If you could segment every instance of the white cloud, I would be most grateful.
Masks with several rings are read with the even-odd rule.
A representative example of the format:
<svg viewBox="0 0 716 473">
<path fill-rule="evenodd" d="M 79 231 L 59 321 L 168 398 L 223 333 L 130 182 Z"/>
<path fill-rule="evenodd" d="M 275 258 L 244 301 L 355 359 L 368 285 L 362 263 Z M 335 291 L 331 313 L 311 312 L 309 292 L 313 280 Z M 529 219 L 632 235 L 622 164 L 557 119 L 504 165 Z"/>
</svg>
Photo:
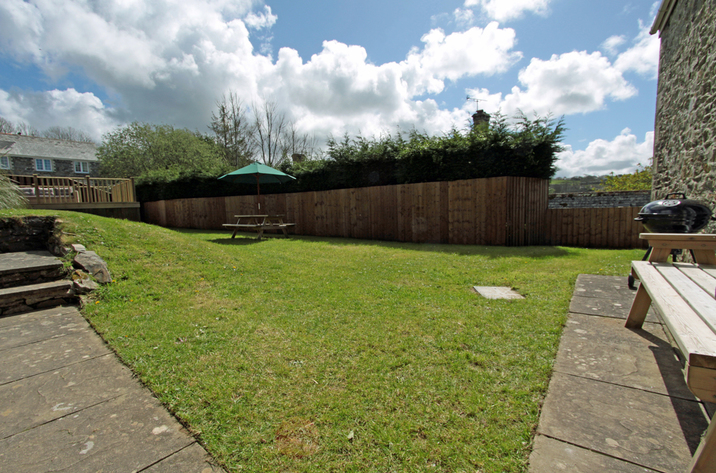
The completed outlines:
<svg viewBox="0 0 716 473">
<path fill-rule="evenodd" d="M 401 64 L 404 70 L 404 78 L 410 83 L 412 93 L 416 95 L 427 92 L 438 93 L 442 91 L 444 86 L 443 79 L 454 80 L 481 74 L 488 75 L 504 72 L 522 57 L 521 53 L 511 51 L 516 41 L 514 29 L 501 29 L 496 22 L 492 22 L 484 28 L 473 27 L 466 31 L 447 35 L 440 29 L 433 29 L 420 39 L 425 44 L 422 50 L 414 49 Z"/>
<path fill-rule="evenodd" d="M 637 138 L 627 127 L 614 140 L 608 141 L 601 139 L 593 141 L 583 150 L 573 150 L 572 146 L 567 145 L 565 150 L 558 154 L 557 175 L 561 177 L 570 177 L 584 175 L 603 175 L 612 172 L 619 174 L 633 173 L 638 164 L 647 165 L 653 154 L 654 132 L 647 132 L 643 142 L 639 143 Z"/>
<path fill-rule="evenodd" d="M 618 56 L 614 64 L 615 68 L 623 72 L 632 71 L 652 79 L 656 79 L 658 74 L 658 70 L 660 47 L 660 38 L 656 35 L 650 35 L 648 26 L 640 24 L 640 32 L 633 42 L 633 46 L 620 54 Z"/>
<path fill-rule="evenodd" d="M 37 128 L 58 125 L 85 128 L 96 136 L 114 124 L 135 120 L 173 124 L 205 131 L 216 100 L 230 90 L 236 91 L 247 104 L 264 97 L 273 99 L 301 125 L 301 130 L 319 134 L 327 130 L 335 133 L 384 131 L 396 125 L 422 127 L 435 134 L 466 123 L 468 115 L 463 109 L 443 110 L 431 99 L 415 100 L 421 94 L 442 92 L 446 80 L 503 72 L 521 58 L 521 53 L 513 51 L 516 40 L 514 29 L 500 29 L 497 23 L 448 34 L 437 28 L 422 36 L 422 45 L 407 52 L 405 60 L 378 65 L 369 63 L 364 48 L 331 41 L 324 42 L 323 50 L 305 62 L 294 49 L 283 48 L 274 63 L 268 48 L 255 51 L 250 39 L 266 40 L 277 17 L 258 0 L 172 0 L 151 3 L 138 0 L 107 0 L 99 3 L 80 0 L 7 0 L 0 4 L 0 47 L 20 62 L 32 63 L 57 80 L 69 71 L 82 72 L 110 96 L 113 106 L 108 108 L 93 94 L 80 94 L 73 89 L 40 93 L 6 93 L 4 114 L 20 105 L 22 118 Z M 66 109 L 68 116 L 45 112 L 54 110 L 52 102 L 57 101 L 57 110 Z M 467 22 L 471 13 L 463 15 Z"/>
<path fill-rule="evenodd" d="M 481 8 L 485 15 L 490 18 L 502 22 L 519 18 L 525 14 L 525 12 L 530 12 L 542 15 L 547 14 L 549 6 L 551 0 L 465 0 L 464 7 L 477 7 Z"/>
<path fill-rule="evenodd" d="M 264 11 L 257 14 L 252 12 L 251 12 L 244 18 L 244 22 L 248 28 L 257 29 L 271 28 L 275 23 L 277 19 L 277 16 L 272 14 L 270 6 L 264 6 Z"/>
<path fill-rule="evenodd" d="M 626 41 L 625 35 L 615 35 L 610 37 L 602 43 L 601 48 L 607 53 L 613 56 L 617 54 L 619 47 L 623 45 Z"/>
<path fill-rule="evenodd" d="M 604 108 L 607 100 L 624 100 L 636 94 L 636 89 L 624 79 L 620 70 L 613 66 L 606 57 L 597 52 L 591 53 L 574 51 L 560 55 L 554 55 L 546 61 L 534 57 L 528 66 L 519 72 L 519 80 L 525 89 L 516 86 L 512 88 L 511 92 L 503 97 L 499 94 L 495 95 L 483 90 L 470 91 L 477 98 L 489 96 L 488 106 L 482 107 L 489 112 L 493 112 L 499 109 L 506 115 L 511 116 L 521 110 L 526 113 L 535 112 L 540 115 L 564 115 L 593 112 Z M 498 104 L 496 98 L 500 99 Z"/>
<path fill-rule="evenodd" d="M 458 8 L 454 10 L 453 15 L 455 21 L 458 26 L 464 26 L 471 25 L 474 21 L 475 18 L 473 10 L 467 9 Z"/>
<path fill-rule="evenodd" d="M 101 139 L 102 135 L 116 126 L 120 123 L 112 117 L 113 111 L 106 108 L 100 99 L 90 93 L 81 93 L 72 88 L 64 91 L 52 90 L 44 92 L 30 93 L 8 92 L 0 89 L 0 115 L 10 121 L 16 123 L 23 122 L 31 125 L 39 131 L 54 126 L 68 126 L 85 131 L 98 143 Z"/>
</svg>

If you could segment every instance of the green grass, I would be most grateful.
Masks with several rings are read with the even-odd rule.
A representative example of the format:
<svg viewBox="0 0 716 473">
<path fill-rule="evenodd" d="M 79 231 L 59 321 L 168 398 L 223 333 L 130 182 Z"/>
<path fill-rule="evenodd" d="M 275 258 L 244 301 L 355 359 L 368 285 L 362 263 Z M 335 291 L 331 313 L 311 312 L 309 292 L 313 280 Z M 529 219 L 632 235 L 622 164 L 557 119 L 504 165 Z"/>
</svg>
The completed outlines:
<svg viewBox="0 0 716 473">
<path fill-rule="evenodd" d="M 121 357 L 156 394 L 198 436 L 212 454 L 230 471 L 300 472 L 331 471 L 387 472 L 391 471 L 524 472 L 576 276 L 581 273 L 627 276 L 630 260 L 640 258 L 643 250 L 616 251 L 545 247 L 514 248 L 407 244 L 320 238 L 271 239 L 260 242 L 247 238 L 229 239 L 229 232 L 179 231 L 79 214 L 61 213 L 68 239 L 84 244 L 107 260 L 116 282 L 102 288 L 84 309 L 84 314 Z M 527 298 L 519 301 L 485 300 L 471 291 L 473 285 L 512 286 Z"/>
</svg>

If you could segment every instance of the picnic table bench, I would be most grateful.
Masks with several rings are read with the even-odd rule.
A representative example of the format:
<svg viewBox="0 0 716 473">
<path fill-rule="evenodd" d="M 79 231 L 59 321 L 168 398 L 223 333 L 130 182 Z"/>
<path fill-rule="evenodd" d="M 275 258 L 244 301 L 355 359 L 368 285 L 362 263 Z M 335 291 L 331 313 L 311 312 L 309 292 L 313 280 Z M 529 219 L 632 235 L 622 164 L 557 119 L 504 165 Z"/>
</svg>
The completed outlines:
<svg viewBox="0 0 716 473">
<path fill-rule="evenodd" d="M 264 230 L 282 230 L 285 236 L 288 237 L 287 228 L 295 225 L 295 223 L 285 223 L 283 220 L 284 214 L 266 215 L 233 215 L 237 219 L 236 223 L 221 224 L 225 227 L 234 228 L 231 238 L 235 238 L 238 231 L 242 229 L 251 230 L 255 230 L 258 232 L 257 239 L 262 240 Z"/>
<path fill-rule="evenodd" d="M 703 401 L 716 402 L 716 272 L 714 246 L 716 235 L 671 234 L 642 234 L 641 238 L 647 238 L 653 250 L 648 261 L 632 261 L 632 272 L 641 282 L 627 318 L 626 328 L 641 328 L 647 313 L 652 303 L 657 307 L 665 327 L 679 352 L 684 366 L 684 375 L 687 386 L 694 395 Z M 689 472 L 716 471 L 716 422 L 711 422 L 692 460 Z M 672 249 L 692 249 L 696 263 L 666 263 Z"/>
</svg>

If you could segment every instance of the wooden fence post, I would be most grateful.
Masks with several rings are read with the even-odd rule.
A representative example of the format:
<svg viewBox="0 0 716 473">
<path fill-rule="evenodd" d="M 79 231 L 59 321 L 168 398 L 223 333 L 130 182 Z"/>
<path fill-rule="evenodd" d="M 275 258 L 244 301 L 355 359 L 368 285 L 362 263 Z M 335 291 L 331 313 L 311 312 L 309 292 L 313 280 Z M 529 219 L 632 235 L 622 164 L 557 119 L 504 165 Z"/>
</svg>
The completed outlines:
<svg viewBox="0 0 716 473">
<path fill-rule="evenodd" d="M 85 178 L 86 186 L 86 195 L 87 203 L 90 203 L 94 201 L 94 200 L 92 196 L 90 184 L 90 177 L 88 174 Z"/>
</svg>

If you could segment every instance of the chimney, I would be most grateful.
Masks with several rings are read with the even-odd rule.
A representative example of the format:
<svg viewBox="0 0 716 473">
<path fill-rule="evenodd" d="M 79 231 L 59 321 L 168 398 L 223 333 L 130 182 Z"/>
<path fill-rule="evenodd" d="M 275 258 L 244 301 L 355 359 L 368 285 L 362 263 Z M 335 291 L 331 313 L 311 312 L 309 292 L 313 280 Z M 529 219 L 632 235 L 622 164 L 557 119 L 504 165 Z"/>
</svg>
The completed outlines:
<svg viewBox="0 0 716 473">
<path fill-rule="evenodd" d="M 477 127 L 478 126 L 483 123 L 488 123 L 489 125 L 490 118 L 490 114 L 486 113 L 484 110 L 477 110 L 475 114 L 472 115 L 473 121 L 473 128 Z"/>
</svg>

